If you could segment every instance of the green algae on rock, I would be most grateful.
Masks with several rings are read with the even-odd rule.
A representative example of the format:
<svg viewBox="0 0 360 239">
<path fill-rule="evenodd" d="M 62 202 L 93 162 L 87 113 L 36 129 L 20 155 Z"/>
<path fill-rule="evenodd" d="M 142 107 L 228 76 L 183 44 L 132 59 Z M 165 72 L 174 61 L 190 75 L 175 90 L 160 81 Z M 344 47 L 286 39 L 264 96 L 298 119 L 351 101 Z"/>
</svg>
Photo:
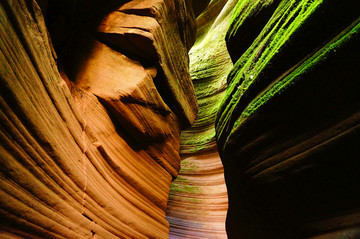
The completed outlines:
<svg viewBox="0 0 360 239">
<path fill-rule="evenodd" d="M 223 132 L 228 131 L 232 126 L 242 111 L 251 100 L 276 79 L 293 67 L 324 44 L 330 37 L 334 37 L 357 18 L 358 14 L 351 4 L 346 5 L 344 8 L 340 8 L 340 1 L 290 1 L 286 0 L 279 3 L 278 7 L 269 21 L 258 36 L 251 45 L 235 64 L 228 77 L 228 87 L 225 99 L 220 107 L 217 119 L 217 129 L 218 141 L 222 146 L 224 139 Z M 358 5 L 357 1 L 352 1 L 353 5 Z M 326 27 L 330 23 L 334 27 Z M 228 46 L 230 52 L 232 51 L 231 46 Z M 346 11 L 347 15 L 342 17 Z"/>
<path fill-rule="evenodd" d="M 251 102 L 243 111 L 240 116 L 235 122 L 233 127 L 227 138 L 231 138 L 231 135 L 236 134 L 236 131 L 247 118 L 265 104 L 269 103 L 275 97 L 280 94 L 287 90 L 288 87 L 292 87 L 298 81 L 303 79 L 306 80 L 310 80 L 306 76 L 320 64 L 326 64 L 326 61 L 330 58 L 337 58 L 337 51 L 340 51 L 349 42 L 354 42 L 355 40 L 359 40 L 360 22 L 360 17 L 354 24 L 347 29 L 325 46 L 308 59 L 307 59 L 299 66 L 295 67 L 295 70 L 288 72 L 286 76 L 282 76 L 282 79 L 276 81 L 266 89 Z M 311 82 L 309 85 L 311 86 Z"/>
<path fill-rule="evenodd" d="M 216 114 L 225 92 L 226 86 L 226 76 L 232 68 L 232 63 L 226 48 L 225 35 L 232 13 L 236 1 L 213 1 L 203 13 L 197 19 L 199 28 L 201 29 L 198 33 L 195 44 L 189 53 L 190 61 L 190 71 L 199 105 L 199 110 L 198 115 L 192 126 L 182 132 L 181 139 L 181 153 L 194 153 L 200 151 L 212 150 L 216 148 L 214 124 Z M 213 20 L 208 20 L 211 16 Z M 220 6 L 224 6 L 223 10 Z M 207 21 L 202 20 L 207 19 Z"/>
<path fill-rule="evenodd" d="M 266 23 L 270 18 L 280 1 L 281 0 L 255 0 L 257 1 L 250 0 L 243 0 L 237 2 L 226 37 L 227 44 L 230 48 L 235 50 L 230 51 L 230 55 L 235 63 L 238 59 L 251 44 L 258 35 Z"/>
<path fill-rule="evenodd" d="M 227 219 L 227 232 L 229 237 L 238 238 L 300 238 L 319 237 L 334 238 L 338 235 L 353 234 L 358 224 L 360 198 L 358 194 L 360 165 L 358 161 L 360 154 L 358 143 L 360 135 L 360 84 L 358 80 L 360 73 L 360 22 L 358 9 L 360 5 L 359 1 L 350 1 L 346 3 L 339 1 L 305 1 L 282 1 L 278 3 L 267 2 L 276 6 L 271 17 L 256 37 L 242 42 L 241 35 L 250 23 L 246 19 L 253 16 L 244 10 L 231 19 L 239 23 L 231 23 L 227 38 L 228 48 L 232 57 L 236 62 L 228 77 L 228 88 L 216 119 L 216 135 L 219 150 L 224 166 L 229 198 L 229 209 Z M 245 44 L 238 49 L 228 41 Z M 241 47 L 245 51 L 237 58 L 237 52 Z M 254 16 L 258 17 L 263 13 L 260 9 Z M 250 8 L 243 1 L 237 4 Z"/>
<path fill-rule="evenodd" d="M 226 77 L 232 67 L 232 63 L 226 48 L 225 35 L 236 1 L 211 1 L 207 8 L 197 19 L 197 36 L 196 41 L 189 54 L 190 60 L 190 71 L 199 105 L 198 116 L 190 128 L 182 131 L 180 151 L 182 156 L 181 167 L 178 178 L 173 182 L 171 187 L 167 215 L 170 225 L 170 238 L 226 238 L 225 221 L 227 206 L 227 196 L 221 161 L 216 151 L 215 131 L 214 124 L 216 114 L 225 93 L 226 85 Z"/>
</svg>

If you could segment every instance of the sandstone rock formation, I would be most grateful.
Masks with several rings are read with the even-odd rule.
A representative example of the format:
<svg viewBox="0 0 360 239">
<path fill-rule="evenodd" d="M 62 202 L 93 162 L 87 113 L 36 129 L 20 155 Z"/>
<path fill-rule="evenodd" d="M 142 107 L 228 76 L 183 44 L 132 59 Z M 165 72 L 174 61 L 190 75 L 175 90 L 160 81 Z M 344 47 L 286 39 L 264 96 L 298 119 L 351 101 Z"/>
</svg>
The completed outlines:
<svg viewBox="0 0 360 239">
<path fill-rule="evenodd" d="M 197 19 L 197 39 L 193 47 L 190 51 L 190 71 L 199 104 L 199 111 L 198 116 L 192 126 L 181 133 L 181 169 L 178 177 L 171 186 L 167 212 L 167 218 L 170 223 L 170 238 L 226 238 L 225 225 L 227 206 L 227 195 L 223 172 L 222 163 L 217 153 L 214 122 L 218 107 L 225 93 L 226 85 L 226 77 L 232 67 L 232 63 L 226 48 L 225 35 L 236 1 L 212 1 Z"/>
<path fill-rule="evenodd" d="M 88 8 L 84 2 L 80 5 L 82 10 L 77 17 L 77 22 L 63 39 L 56 38 L 59 29 L 53 29 L 54 49 L 51 43 L 40 8 L 35 1 L 9 0 L 1 3 L 1 45 L 1 101 L 1 192 L 0 196 L 1 226 L 0 233 L 3 238 L 167 238 L 169 225 L 165 218 L 165 213 L 171 180 L 178 174 L 180 166 L 179 149 L 180 129 L 192 123 L 196 115 L 197 103 L 188 69 L 188 51 L 194 40 L 194 23 L 191 10 L 184 1 L 118 1 L 116 7 L 111 1 L 100 4 L 93 1 Z M 56 65 L 56 53 L 60 56 Z M 126 52 L 121 48 L 124 41 Z M 134 49 L 126 48 L 131 43 Z M 145 49 L 138 48 L 145 44 Z"/>
<path fill-rule="evenodd" d="M 134 0 L 3 0 L 0 6 L 0 238 L 238 238 L 265 239 L 314 238 L 319 239 L 360 238 L 360 160 L 359 140 L 360 136 L 360 2 L 356 0 Z"/>
<path fill-rule="evenodd" d="M 220 155 L 223 161 L 229 197 L 229 209 L 227 221 L 227 231 L 230 238 L 356 238 L 360 236 L 359 225 L 360 195 L 358 190 L 360 180 L 359 147 L 360 99 L 359 95 L 360 51 L 359 47 L 360 31 L 359 9 L 360 5 L 358 1 L 323 1 L 238 1 L 227 36 L 228 49 L 235 64 L 228 77 L 228 87 L 226 96 L 220 108 L 216 123 L 217 137 Z M 254 28 L 253 34 L 245 34 Z"/>
</svg>

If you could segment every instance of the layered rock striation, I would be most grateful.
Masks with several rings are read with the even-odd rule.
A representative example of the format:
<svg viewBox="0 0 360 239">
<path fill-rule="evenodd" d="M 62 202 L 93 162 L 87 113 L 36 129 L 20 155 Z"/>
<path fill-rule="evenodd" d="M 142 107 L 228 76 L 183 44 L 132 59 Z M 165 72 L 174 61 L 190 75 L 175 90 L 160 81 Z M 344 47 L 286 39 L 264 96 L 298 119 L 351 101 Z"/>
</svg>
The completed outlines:
<svg viewBox="0 0 360 239">
<path fill-rule="evenodd" d="M 99 0 L 85 1 L 3 0 L 0 6 L 0 238 L 7 238 L 265 238 L 360 238 L 360 173 L 359 152 L 360 122 L 360 44 L 360 3 L 356 0 L 343 1 L 337 0 L 210 0 Z"/>
<path fill-rule="evenodd" d="M 225 222 L 227 207 L 227 193 L 223 173 L 222 163 L 217 152 L 214 123 L 216 114 L 226 89 L 226 77 L 232 67 L 232 63 L 226 48 L 225 35 L 236 1 L 211 1 L 207 8 L 197 17 L 197 34 L 196 41 L 190 52 L 190 71 L 199 105 L 198 116 L 190 128 L 183 130 L 181 134 L 181 169 L 178 177 L 171 186 L 167 212 L 167 218 L 170 223 L 170 238 L 227 238 L 225 228 Z"/>
<path fill-rule="evenodd" d="M 358 80 L 360 67 L 359 30 L 359 1 L 349 1 L 345 4 L 340 1 L 286 1 L 238 1 L 227 34 L 227 45 L 234 64 L 227 80 L 229 86 L 219 111 L 216 123 L 217 141 L 221 158 L 224 165 L 229 197 L 229 208 L 227 220 L 227 230 L 229 238 L 358 238 L 360 199 L 358 191 L 359 185 L 359 123 L 360 85 Z"/>
<path fill-rule="evenodd" d="M 35 1 L 8 0 L 1 3 L 0 45 L 1 123 L 0 137 L 1 171 L 0 213 L 1 217 L 0 238 L 168 238 L 169 225 L 165 218 L 165 213 L 171 180 L 176 177 L 180 168 L 180 129 L 190 125 L 196 116 L 197 104 L 188 68 L 188 51 L 194 40 L 194 21 L 191 8 L 183 1 L 138 1 L 78 2 L 73 13 L 75 23 L 67 29 L 61 20 L 51 19 L 57 15 L 46 16 L 51 38 L 48 33 L 42 13 L 53 10 L 51 5 L 42 4 L 42 11 Z"/>
</svg>

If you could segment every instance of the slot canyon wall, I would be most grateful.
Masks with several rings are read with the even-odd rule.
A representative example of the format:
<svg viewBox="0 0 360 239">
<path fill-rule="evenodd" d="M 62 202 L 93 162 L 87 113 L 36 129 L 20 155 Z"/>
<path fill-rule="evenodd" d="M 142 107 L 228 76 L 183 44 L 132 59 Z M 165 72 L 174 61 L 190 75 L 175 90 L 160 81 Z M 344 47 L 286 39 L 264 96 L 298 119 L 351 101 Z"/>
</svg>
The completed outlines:
<svg viewBox="0 0 360 239">
<path fill-rule="evenodd" d="M 197 115 L 197 102 L 189 72 L 188 52 L 195 39 L 195 24 L 192 9 L 183 1 L 73 1 L 43 2 L 10 0 L 1 2 L 1 42 L 0 46 L 1 104 L 1 188 L 0 201 L 1 219 L 0 238 L 168 238 L 169 226 L 165 214 L 171 181 L 177 177 L 180 166 L 180 130 L 190 125 Z"/>
<path fill-rule="evenodd" d="M 0 3 L 0 173 L 0 238 L 232 238 L 271 239 L 308 238 L 325 239 L 360 238 L 360 78 L 360 2 L 356 0 L 342 1 L 336 0 L 94 0 L 5 0 Z"/>
<path fill-rule="evenodd" d="M 360 238 L 360 173 L 360 93 L 360 1 L 313 1 L 309 0 L 297 1 L 282 0 L 276 1 L 244 1 L 237 2 L 226 37 L 227 46 L 234 65 L 227 79 L 228 86 L 226 94 L 219 108 L 215 126 L 219 153 L 224 164 L 225 176 L 229 197 L 229 208 L 227 218 L 227 231 L 229 238 Z"/>
</svg>

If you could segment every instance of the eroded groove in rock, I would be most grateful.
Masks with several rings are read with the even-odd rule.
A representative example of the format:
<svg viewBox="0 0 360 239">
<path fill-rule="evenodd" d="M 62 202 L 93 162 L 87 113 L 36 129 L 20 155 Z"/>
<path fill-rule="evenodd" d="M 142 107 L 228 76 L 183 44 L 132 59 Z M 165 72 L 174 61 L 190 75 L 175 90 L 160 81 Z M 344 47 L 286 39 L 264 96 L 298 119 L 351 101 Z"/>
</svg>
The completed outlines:
<svg viewBox="0 0 360 239">
<path fill-rule="evenodd" d="M 224 180 L 222 164 L 217 151 L 208 151 L 200 153 L 188 155 L 182 155 L 181 169 L 177 178 L 172 184 L 169 199 L 166 217 L 170 224 L 170 238 L 226 238 L 225 225 L 225 221 L 227 206 L 227 193 Z"/>
<path fill-rule="evenodd" d="M 214 123 L 217 110 L 225 93 L 226 85 L 226 77 L 232 66 L 231 60 L 226 48 L 225 35 L 236 1 L 212 1 L 197 19 L 197 38 L 194 46 L 190 51 L 190 71 L 199 103 L 199 110 L 197 118 L 191 127 L 183 131 L 181 135 L 181 168 L 178 178 L 172 183 L 167 212 L 167 218 L 170 223 L 170 238 L 226 238 L 225 221 L 227 206 L 227 193 L 223 173 L 223 167 L 216 148 Z"/>
<path fill-rule="evenodd" d="M 0 7 L 0 238 L 166 238 L 226 238 L 226 232 L 230 238 L 360 238 L 360 175 L 359 150 L 360 122 L 360 44 L 359 0 L 342 1 L 338 0 L 218 0 L 90 0 L 47 1 L 41 0 L 3 0 Z"/>
<path fill-rule="evenodd" d="M 155 79 L 160 86 L 160 90 L 172 101 L 167 102 L 170 108 L 179 115 L 180 119 L 184 125 L 189 126 L 196 116 L 197 102 L 194 96 L 194 89 L 188 73 L 188 68 L 189 64 L 188 55 L 184 54 L 193 43 L 194 26 L 191 25 L 191 21 L 178 23 L 177 14 L 185 14 L 181 19 L 191 19 L 185 10 L 185 3 L 182 1 L 174 1 L 170 0 L 160 1 L 155 0 L 151 1 L 134 0 L 123 5 L 117 10 L 108 15 L 100 24 L 99 29 L 99 37 L 105 41 L 126 51 L 137 58 L 146 62 L 156 62 L 160 65 L 159 70 L 163 71 L 163 76 Z"/>
<path fill-rule="evenodd" d="M 230 238 L 340 238 L 344 237 L 357 238 L 359 233 L 360 198 L 358 192 L 360 179 L 358 173 L 360 166 L 358 159 L 360 155 L 358 146 L 360 114 L 359 81 L 360 58 L 359 39 L 360 35 L 358 1 L 350 1 L 345 5 L 340 1 L 305 1 L 281 1 L 256 38 L 245 40 L 242 36 L 251 19 L 261 18 L 263 11 L 259 5 L 254 6 L 248 1 L 239 1 L 227 37 L 229 50 L 236 61 L 228 77 L 228 88 L 216 121 L 217 142 L 224 166 L 229 198 L 229 208 L 227 220 L 227 231 Z M 234 47 L 233 42 L 245 44 L 239 48 Z M 245 50 L 241 56 L 237 55 L 240 48 Z M 253 16 L 252 7 L 256 8 L 257 15 Z M 270 5 L 277 1 L 268 1 Z"/>
<path fill-rule="evenodd" d="M 177 4 L 183 8 L 174 18 L 174 1 L 156 1 L 160 8 L 155 22 L 165 18 L 173 28 L 170 36 L 161 36 L 158 27 L 151 33 L 159 36 L 150 36 L 159 61 L 169 52 L 161 52 L 165 41 L 182 42 L 183 46 L 177 52 L 179 58 L 184 59 L 182 69 L 171 61 L 153 62 L 151 66 L 120 52 L 98 39 L 97 34 L 90 31 L 94 26 L 78 27 L 76 34 L 66 36 L 67 41 L 58 40 L 55 46 L 62 66 L 61 77 L 54 58 L 56 54 L 52 48 L 41 10 L 35 1 L 10 0 L 0 3 L 0 33 L 1 37 L 0 52 L 0 155 L 1 159 L 0 182 L 0 237 L 25 238 L 168 238 L 169 224 L 165 218 L 165 213 L 171 180 L 178 175 L 180 160 L 179 155 L 181 126 L 191 123 L 196 113 L 196 100 L 186 64 L 187 50 L 194 36 L 187 34 L 193 32 L 191 12 L 186 12 L 186 3 L 180 0 Z M 159 71 L 164 71 L 163 81 L 168 80 L 173 90 L 172 95 L 180 94 L 182 98 L 175 96 L 170 101 L 160 94 L 155 83 Z M 173 112 L 167 102 L 172 102 L 182 107 L 177 112 Z M 140 34 L 136 25 L 127 25 L 128 29 L 133 28 L 133 35 Z M 142 6 L 149 8 L 154 1 L 141 1 Z M 161 68 L 170 67 L 165 65 L 171 65 L 171 75 Z M 176 18 L 181 15 L 189 17 L 187 21 Z M 103 4 L 104 9 L 98 9 L 102 15 L 107 3 Z M 182 83 L 187 86 L 185 94 Z M 109 28 L 117 26 L 110 24 Z M 181 80 L 175 77 L 181 75 Z"/>
</svg>

